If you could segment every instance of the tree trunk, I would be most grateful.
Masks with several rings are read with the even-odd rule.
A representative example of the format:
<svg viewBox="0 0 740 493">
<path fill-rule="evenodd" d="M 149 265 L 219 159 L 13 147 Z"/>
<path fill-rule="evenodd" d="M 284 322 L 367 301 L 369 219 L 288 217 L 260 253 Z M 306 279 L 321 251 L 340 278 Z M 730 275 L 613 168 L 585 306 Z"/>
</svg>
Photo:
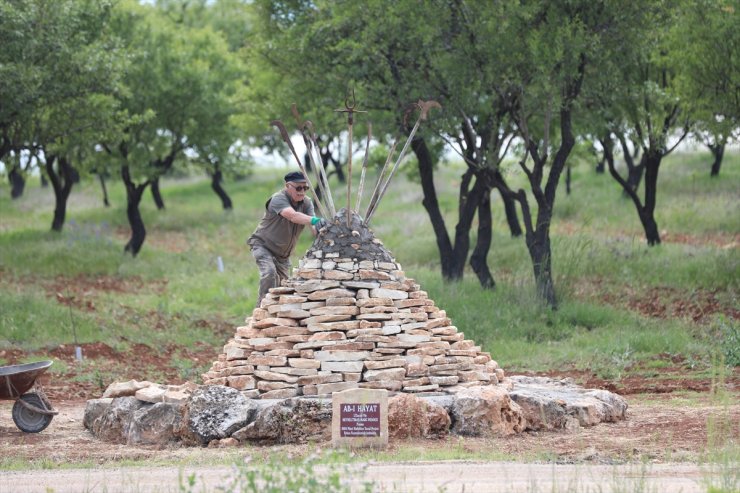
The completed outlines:
<svg viewBox="0 0 740 493">
<path fill-rule="evenodd" d="M 109 197 L 108 194 L 105 179 L 102 173 L 98 173 L 98 176 L 102 191 L 103 195 L 103 200 L 105 208 L 106 207 L 110 207 Z"/>
<path fill-rule="evenodd" d="M 490 189 L 485 183 L 485 179 L 475 174 L 469 169 L 465 174 L 461 182 L 459 204 L 459 217 L 458 222 L 455 228 L 455 234 L 453 252 L 453 268 L 450 279 L 453 280 L 460 280 L 463 278 L 465 265 L 467 261 L 470 245 L 470 232 L 475 215 L 479 205 L 484 198 L 483 195 L 490 195 Z M 472 188 L 469 188 L 469 183 L 472 178 L 475 178 L 475 182 Z M 488 212 L 490 216 L 490 198 L 489 201 L 489 210 Z"/>
<path fill-rule="evenodd" d="M 232 202 L 229 196 L 226 192 L 221 185 L 222 179 L 222 173 L 220 169 L 216 168 L 215 172 L 211 174 L 211 187 L 216 194 L 218 195 L 222 202 L 222 206 L 224 210 L 232 210 L 233 206 Z"/>
<path fill-rule="evenodd" d="M 645 155 L 643 155 L 638 165 L 634 165 L 634 161 L 639 154 L 639 146 L 635 145 L 635 155 L 631 154 L 624 135 L 618 131 L 616 134 L 621 146 L 628 172 L 626 182 L 630 190 L 635 191 L 639 188 L 645 166 Z M 626 189 L 622 191 L 625 197 L 629 195 Z"/>
<path fill-rule="evenodd" d="M 637 191 L 642 180 L 643 175 L 645 168 L 645 155 L 643 155 L 638 165 L 634 166 L 628 168 L 629 173 L 628 174 L 627 182 L 631 189 Z"/>
<path fill-rule="evenodd" d="M 58 232 L 62 231 L 66 216 L 66 204 L 71 191 L 75 176 L 75 171 L 66 158 L 49 155 L 47 157 L 45 167 L 55 195 L 55 207 L 51 229 Z M 58 164 L 58 172 L 54 170 L 54 164 L 55 160 Z"/>
<path fill-rule="evenodd" d="M 427 211 L 434 231 L 439 252 L 443 279 L 450 279 L 452 275 L 453 265 L 453 248 L 440 210 L 433 178 L 433 164 L 431 155 L 423 137 L 417 137 L 412 140 L 411 147 L 416 156 L 419 168 L 423 197 L 422 204 Z"/>
<path fill-rule="evenodd" d="M 571 167 L 567 165 L 566 170 L 566 194 L 569 195 L 571 194 Z"/>
<path fill-rule="evenodd" d="M 455 227 L 455 232 L 452 251 L 451 268 L 447 280 L 456 281 L 462 280 L 464 275 L 464 270 L 467 259 L 470 241 L 469 236 L 470 227 L 472 226 L 472 217 L 469 212 L 473 200 L 470 196 L 471 192 L 470 188 L 470 184 L 474 176 L 472 171 L 469 167 L 462 177 L 459 188 L 458 217 L 458 221 Z"/>
<path fill-rule="evenodd" d="M 160 192 L 159 183 L 159 178 L 157 177 L 151 181 L 151 193 L 156 206 L 158 210 L 165 210 L 165 205 L 163 199 Z"/>
<path fill-rule="evenodd" d="M 485 289 L 491 289 L 495 287 L 495 282 L 492 276 L 487 263 L 487 256 L 490 249 L 492 234 L 491 205 L 490 200 L 490 190 L 488 190 L 479 201 L 478 210 L 478 216 L 479 220 L 477 241 L 470 260 L 470 265 L 480 281 L 481 286 Z"/>
<path fill-rule="evenodd" d="M 522 231 L 517 212 L 516 205 L 516 201 L 512 195 L 509 187 L 500 171 L 496 170 L 493 175 L 493 185 L 499 190 L 504 206 L 507 223 L 512 237 L 518 237 L 522 235 Z"/>
<path fill-rule="evenodd" d="M 662 156 L 659 152 L 650 150 L 644 154 L 642 159 L 645 163 L 646 168 L 645 185 L 645 202 L 643 203 L 638 195 L 636 190 L 632 188 L 626 180 L 620 176 L 615 167 L 613 156 L 607 155 L 607 162 L 609 169 L 611 175 L 621 186 L 625 194 L 632 199 L 645 232 L 648 245 L 660 244 L 661 241 L 657 224 L 654 217 L 656 201 L 658 171 Z"/>
<path fill-rule="evenodd" d="M 334 165 L 335 173 L 339 182 L 343 184 L 346 183 L 346 177 L 342 166 L 338 159 L 335 159 L 330 157 L 329 160 Z M 325 161 L 325 167 L 328 165 Z"/>
<path fill-rule="evenodd" d="M 607 137 L 600 141 L 601 145 L 604 150 L 604 161 L 610 170 L 616 169 L 614 167 L 614 141 L 607 136 Z"/>
<path fill-rule="evenodd" d="M 11 199 L 16 199 L 22 197 L 25 186 L 25 179 L 20 171 L 20 167 L 16 165 L 11 168 L 8 174 L 9 181 L 11 186 Z"/>
<path fill-rule="evenodd" d="M 595 168 L 596 173 L 602 174 L 605 172 L 606 158 L 607 160 L 606 154 L 612 150 L 607 151 L 605 147 L 607 145 L 613 146 L 613 142 L 611 138 L 611 132 L 605 131 L 603 135 L 597 138 L 598 142 L 602 145 L 602 154 L 600 159 L 599 159 Z"/>
<path fill-rule="evenodd" d="M 575 138 L 572 131 L 571 112 L 570 107 L 561 107 L 560 112 L 560 124 L 561 144 L 552 161 L 544 192 L 540 186 L 540 179 L 542 171 L 546 165 L 546 158 L 535 158 L 535 153 L 531 153 L 534 162 L 533 169 L 528 175 L 533 194 L 537 202 L 537 215 L 534 224 L 525 191 L 521 190 L 516 194 L 517 200 L 521 203 L 525 226 L 525 242 L 532 261 L 537 293 L 540 299 L 553 309 L 557 309 L 557 301 L 552 276 L 550 230 L 554 204 L 559 181 L 569 155 L 575 143 Z M 531 142 L 530 147 L 536 147 L 537 143 Z"/>
<path fill-rule="evenodd" d="M 656 206 L 658 174 L 663 155 L 659 151 L 651 150 L 644 154 L 642 160 L 645 161 L 645 200 L 643 210 L 637 209 L 644 228 L 648 245 L 653 246 L 661 243 L 658 227 L 654 215 Z"/>
<path fill-rule="evenodd" d="M 552 276 L 551 253 L 551 246 L 549 234 L 549 227 L 538 227 L 532 235 L 528 235 L 527 244 L 528 248 L 533 264 L 534 275 L 536 283 L 537 294 L 547 305 L 554 309 L 558 308 Z"/>
<path fill-rule="evenodd" d="M 143 193 L 148 185 L 148 181 L 137 186 L 131 179 L 128 165 L 123 165 L 121 169 L 122 178 L 126 188 L 127 196 L 127 215 L 131 229 L 131 237 L 125 246 L 124 251 L 129 252 L 135 257 L 139 252 L 144 242 L 146 235 L 146 231 L 143 220 L 140 213 L 139 206 Z"/>
<path fill-rule="evenodd" d="M 725 142 L 723 142 L 708 146 L 714 158 L 711 170 L 710 176 L 715 177 L 719 175 L 725 149 Z"/>
<path fill-rule="evenodd" d="M 611 170 L 614 166 L 614 156 L 613 152 L 614 148 L 614 142 L 609 132 L 602 138 L 598 140 L 602 146 L 603 152 L 601 163 L 602 167 L 605 165 Z"/>
<path fill-rule="evenodd" d="M 598 160 L 596 165 L 595 170 L 597 174 L 603 174 L 605 171 L 605 158 L 602 153 L 602 158 Z"/>
</svg>

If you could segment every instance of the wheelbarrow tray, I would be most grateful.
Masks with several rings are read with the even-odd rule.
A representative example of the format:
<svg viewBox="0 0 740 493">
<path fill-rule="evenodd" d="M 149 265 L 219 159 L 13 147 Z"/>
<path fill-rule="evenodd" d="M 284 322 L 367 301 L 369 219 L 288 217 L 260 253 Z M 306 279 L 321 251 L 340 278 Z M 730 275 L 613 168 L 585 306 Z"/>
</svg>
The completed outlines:
<svg viewBox="0 0 740 493">
<path fill-rule="evenodd" d="M 0 367 L 0 399 L 6 399 L 15 400 L 25 393 L 33 387 L 37 378 L 41 375 L 52 365 L 53 361 L 42 361 L 39 362 L 17 365 L 4 366 Z"/>
</svg>

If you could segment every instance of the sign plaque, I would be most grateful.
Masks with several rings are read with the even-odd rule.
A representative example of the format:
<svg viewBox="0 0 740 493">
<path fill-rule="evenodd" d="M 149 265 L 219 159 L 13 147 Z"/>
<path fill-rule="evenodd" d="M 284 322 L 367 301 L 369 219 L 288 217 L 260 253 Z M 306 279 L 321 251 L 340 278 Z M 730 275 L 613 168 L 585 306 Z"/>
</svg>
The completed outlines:
<svg viewBox="0 0 740 493">
<path fill-rule="evenodd" d="M 357 403 L 344 403 L 340 405 L 340 437 L 379 437 L 381 433 L 380 424 L 380 402 L 363 404 Z"/>
<path fill-rule="evenodd" d="M 387 391 L 380 389 L 352 389 L 340 392 L 332 394 L 332 405 L 333 409 L 332 422 L 332 439 L 334 446 L 363 447 L 385 447 L 388 442 L 388 430 Z"/>
</svg>

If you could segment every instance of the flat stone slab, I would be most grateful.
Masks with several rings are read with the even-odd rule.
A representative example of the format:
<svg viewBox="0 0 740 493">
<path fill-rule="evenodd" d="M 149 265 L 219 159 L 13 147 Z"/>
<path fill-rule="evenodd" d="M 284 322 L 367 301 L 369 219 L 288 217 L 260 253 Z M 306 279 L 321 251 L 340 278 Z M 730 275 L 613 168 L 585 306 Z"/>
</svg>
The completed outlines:
<svg viewBox="0 0 740 493">
<path fill-rule="evenodd" d="M 557 380 L 545 377 L 510 376 L 506 379 L 513 385 L 509 392 L 510 398 L 521 407 L 527 423 L 526 430 L 552 430 L 563 429 L 570 430 L 595 425 L 601 422 L 612 422 L 625 419 L 628 404 L 624 398 L 610 391 L 595 389 L 587 389 L 577 385 L 569 378 Z"/>
</svg>

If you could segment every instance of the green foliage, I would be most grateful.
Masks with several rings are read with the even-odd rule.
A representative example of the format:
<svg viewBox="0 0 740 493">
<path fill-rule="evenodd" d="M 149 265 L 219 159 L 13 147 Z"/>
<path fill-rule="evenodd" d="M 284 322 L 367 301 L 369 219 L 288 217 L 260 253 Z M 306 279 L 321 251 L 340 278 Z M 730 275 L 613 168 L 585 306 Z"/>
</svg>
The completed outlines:
<svg viewBox="0 0 740 493">
<path fill-rule="evenodd" d="M 93 318 L 76 311 L 71 311 L 62 305 L 49 303 L 44 293 L 36 290 L 11 291 L 7 285 L 3 284 L 0 290 L 0 296 L 3 301 L 3 309 L 0 313 L 0 324 L 3 328 L 0 347 L 10 347 L 17 346 L 28 350 L 51 349 L 61 344 L 74 344 L 76 335 L 77 342 L 84 343 L 108 339 L 105 329 L 98 326 Z"/>
<path fill-rule="evenodd" d="M 726 364 L 731 367 L 740 367 L 740 329 L 735 321 L 726 319 L 725 317 L 721 317 L 716 321 L 717 331 L 717 337 L 719 338 L 723 359 Z"/>
<path fill-rule="evenodd" d="M 220 491 L 236 493 L 338 493 L 355 491 L 374 492 L 373 482 L 362 482 L 361 490 L 357 490 L 351 483 L 354 477 L 362 476 L 364 466 L 352 464 L 346 454 L 334 451 L 324 452 L 319 450 L 303 458 L 294 459 L 280 455 L 272 455 L 264 460 L 247 456 L 243 462 L 235 465 L 232 475 Z M 198 492 L 196 475 L 190 475 L 185 478 L 180 477 L 180 492 Z"/>
<path fill-rule="evenodd" d="M 143 6 L 133 2 L 123 2 L 115 9 L 112 27 L 130 53 L 133 62 L 124 79 L 129 92 L 119 95 L 122 107 L 130 114 L 140 116 L 139 122 L 127 129 L 122 139 L 110 141 L 108 149 L 115 151 L 114 157 L 132 166 L 135 181 L 157 177 L 169 167 L 163 164 L 168 156 L 178 157 L 185 148 L 192 148 L 206 165 L 219 162 L 228 156 L 230 147 L 237 138 L 229 120 L 235 112 L 234 99 L 243 76 L 241 65 L 222 37 L 209 26 L 185 28 L 174 19 L 153 6 Z"/>
<path fill-rule="evenodd" d="M 738 287 L 738 255 L 725 231 L 740 227 L 730 205 L 734 204 L 732 183 L 740 168 L 727 166 L 727 181 L 702 178 L 687 184 L 700 160 L 696 155 L 676 155 L 669 164 L 676 172 L 661 177 L 664 193 L 665 224 L 679 238 L 695 238 L 696 244 L 667 242 L 658 249 L 645 247 L 629 205 L 607 177 L 595 175 L 588 165 L 575 167 L 573 177 L 574 193 L 555 206 L 553 230 L 553 267 L 564 298 L 558 311 L 543 310 L 535 301 L 527 253 L 521 238 L 508 237 L 499 198 L 493 196 L 494 234 L 489 260 L 497 286 L 493 291 L 483 291 L 468 269 L 461 283 L 444 283 L 438 273 L 439 256 L 418 189 L 401 176 L 391 186 L 372 229 L 404 267 L 408 276 L 416 278 L 460 330 L 491 354 L 505 370 L 547 370 L 573 367 L 596 372 L 603 377 L 620 378 L 641 364 L 661 360 L 659 354 L 681 355 L 696 372 L 709 367 L 712 355 L 734 347 L 718 322 L 692 322 L 686 314 L 666 312 L 667 319 L 649 318 L 634 311 L 634 302 L 656 300 L 670 309 L 673 299 L 700 304 L 709 291 L 721 308 L 733 306 Z M 205 180 L 164 181 L 170 208 L 157 212 L 149 200 L 144 202 L 141 210 L 148 224 L 150 246 L 135 259 L 120 254 L 125 224 L 125 204 L 121 187 L 111 187 L 112 208 L 101 208 L 97 183 L 85 183 L 69 198 L 70 227 L 58 236 L 46 232 L 48 208 L 40 199 L 42 192 L 33 186 L 18 202 L 0 195 L 0 289 L 3 300 L 3 346 L 37 350 L 73 343 L 71 320 L 75 323 L 79 342 L 102 342 L 121 350 L 134 345 L 220 348 L 254 307 L 259 275 L 245 242 L 261 216 L 265 198 L 281 186 L 282 169 L 260 171 L 252 180 L 232 184 L 236 210 L 224 214 Z M 440 169 L 440 200 L 445 216 L 454 218 L 459 163 Z M 201 370 L 183 355 L 174 355 L 170 364 L 184 375 L 195 375 Z M 303 234 L 294 261 L 310 246 L 312 238 Z M 56 294 L 76 299 L 71 309 L 55 301 Z M 86 367 L 84 378 L 96 384 L 95 368 Z M 221 256 L 226 272 L 217 272 L 216 259 Z M 97 288 L 96 280 L 121 289 Z M 511 173 L 513 187 L 524 177 Z M 94 311 L 84 309 L 88 300 L 93 303 Z M 728 155 L 729 162 L 737 163 L 737 155 Z"/>
<path fill-rule="evenodd" d="M 670 32 L 675 50 L 671 52 L 673 65 L 678 69 L 678 87 L 690 110 L 700 137 L 708 144 L 721 144 L 731 137 L 738 138 L 738 125 L 740 121 L 740 101 L 730 88 L 740 76 L 740 62 L 736 55 L 740 40 L 737 26 L 740 16 L 737 5 L 723 0 L 706 0 L 695 2 L 686 2 L 681 5 L 681 13 Z"/>
</svg>

